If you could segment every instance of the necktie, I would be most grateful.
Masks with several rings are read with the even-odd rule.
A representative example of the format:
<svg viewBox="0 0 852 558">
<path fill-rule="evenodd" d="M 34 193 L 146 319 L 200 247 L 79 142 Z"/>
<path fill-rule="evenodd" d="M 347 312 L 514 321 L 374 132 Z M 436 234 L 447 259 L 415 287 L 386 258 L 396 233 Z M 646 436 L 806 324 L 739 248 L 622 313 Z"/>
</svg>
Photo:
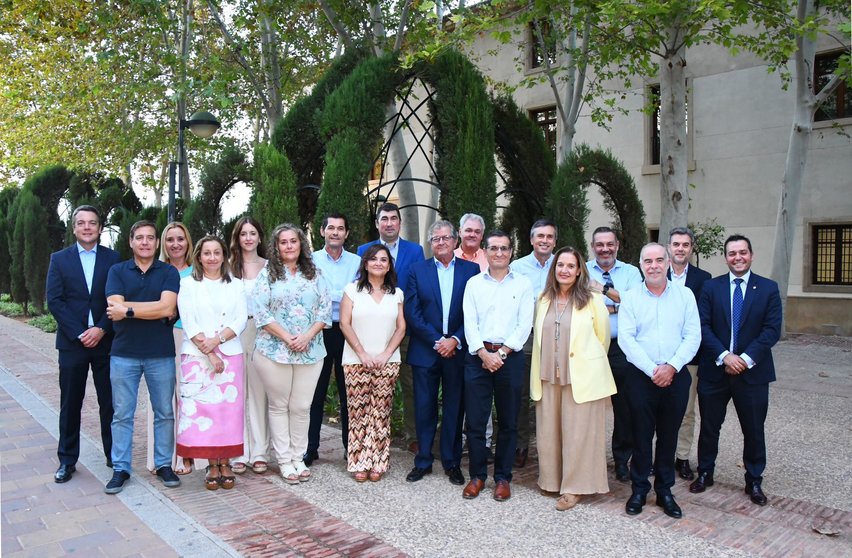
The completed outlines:
<svg viewBox="0 0 852 558">
<path fill-rule="evenodd" d="M 740 277 L 733 280 L 735 285 L 732 301 L 732 341 L 731 345 L 733 352 L 737 352 L 738 335 L 742 316 L 743 304 L 744 300 L 740 286 L 744 281 Z"/>
</svg>

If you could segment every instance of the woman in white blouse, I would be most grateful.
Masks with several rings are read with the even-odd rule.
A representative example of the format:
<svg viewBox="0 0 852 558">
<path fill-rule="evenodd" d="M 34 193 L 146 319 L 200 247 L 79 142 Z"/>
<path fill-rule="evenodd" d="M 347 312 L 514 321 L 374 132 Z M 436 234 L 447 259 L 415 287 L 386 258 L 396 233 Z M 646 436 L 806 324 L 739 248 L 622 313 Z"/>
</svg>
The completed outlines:
<svg viewBox="0 0 852 558">
<path fill-rule="evenodd" d="M 243 353 L 239 337 L 245 326 L 247 318 L 246 301 L 241 281 L 231 277 L 224 240 L 208 235 L 197 243 L 193 256 L 193 273 L 181 281 L 178 306 L 183 324 L 184 340 L 181 351 L 180 392 L 177 443 L 178 454 L 185 457 L 209 459 L 204 485 L 209 490 L 234 488 L 235 479 L 229 465 L 229 459 L 243 454 L 244 395 Z"/>
<path fill-rule="evenodd" d="M 340 328 L 346 340 L 342 360 L 345 376 L 349 419 L 348 470 L 357 482 L 379 481 L 388 469 L 391 431 L 390 423 L 395 383 L 399 374 L 400 360 L 399 346 L 405 334 L 402 290 L 396 287 L 397 281 L 392 258 L 388 248 L 380 243 L 369 247 L 363 255 L 356 282 L 346 285 L 340 307 Z"/>
</svg>

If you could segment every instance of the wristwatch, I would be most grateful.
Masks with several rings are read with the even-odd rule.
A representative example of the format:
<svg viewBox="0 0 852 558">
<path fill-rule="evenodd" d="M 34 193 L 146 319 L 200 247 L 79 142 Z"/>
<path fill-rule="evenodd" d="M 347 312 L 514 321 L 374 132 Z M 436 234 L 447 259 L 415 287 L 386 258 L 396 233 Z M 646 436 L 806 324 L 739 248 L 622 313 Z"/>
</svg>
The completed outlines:
<svg viewBox="0 0 852 558">
<path fill-rule="evenodd" d="M 219 334 L 218 337 L 220 344 L 224 344 L 226 341 L 226 340 L 223 334 Z"/>
<path fill-rule="evenodd" d="M 607 296 L 607 294 L 611 286 L 608 282 L 607 284 L 603 286 L 602 293 L 605 296 Z"/>
<path fill-rule="evenodd" d="M 131 319 L 135 317 L 135 313 L 132 307 L 128 307 L 126 311 L 126 318 L 131 318 Z"/>
<path fill-rule="evenodd" d="M 500 357 L 502 360 L 506 360 L 506 359 L 508 355 L 501 347 L 497 352 Z"/>
</svg>

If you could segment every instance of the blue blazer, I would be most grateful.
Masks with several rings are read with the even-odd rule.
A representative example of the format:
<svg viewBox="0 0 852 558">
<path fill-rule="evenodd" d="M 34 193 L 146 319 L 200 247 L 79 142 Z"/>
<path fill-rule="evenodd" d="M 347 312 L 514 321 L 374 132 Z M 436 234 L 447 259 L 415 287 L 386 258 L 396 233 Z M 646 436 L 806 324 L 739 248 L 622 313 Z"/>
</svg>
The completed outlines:
<svg viewBox="0 0 852 558">
<path fill-rule="evenodd" d="M 399 244 L 397 256 L 394 262 L 394 268 L 397 275 L 398 283 L 399 288 L 403 291 L 404 295 L 407 296 L 407 291 L 406 287 L 408 278 L 408 270 L 411 265 L 425 259 L 423 248 L 419 244 L 402 239 L 399 239 Z M 357 250 L 357 255 L 362 256 L 368 247 L 379 243 L 379 239 L 360 245 Z"/>
<path fill-rule="evenodd" d="M 97 248 L 91 292 L 89 292 L 79 255 L 76 243 L 51 255 L 46 287 L 48 308 L 57 321 L 56 348 L 60 350 L 86 350 L 77 337 L 88 328 L 88 314 L 91 309 L 95 326 L 101 327 L 107 334 L 93 351 L 109 353 L 113 336 L 112 322 L 107 318 L 106 311 L 107 305 L 105 291 L 107 276 L 110 267 L 120 261 L 119 253 L 99 244 Z"/>
<path fill-rule="evenodd" d="M 699 302 L 702 288 L 705 282 L 711 278 L 710 273 L 690 264 L 687 268 L 687 274 L 685 280 L 685 286 L 692 291 L 697 304 Z M 699 351 L 692 360 L 687 364 L 694 365 L 699 364 L 699 356 L 701 351 Z M 667 272 L 667 279 L 671 280 L 671 267 Z"/>
<path fill-rule="evenodd" d="M 433 348 L 435 341 L 443 336 L 443 306 L 435 260 L 430 258 L 410 265 L 404 308 L 407 331 L 410 335 L 406 362 L 411 366 L 426 367 L 434 366 L 441 358 Z M 453 289 L 448 318 L 448 335 L 457 337 L 463 343 L 454 358 L 462 366 L 467 348 L 464 333 L 464 324 L 462 306 L 464 291 L 468 280 L 480 272 L 478 264 L 457 258 L 454 264 Z"/>
<path fill-rule="evenodd" d="M 738 354 L 746 353 L 756 362 L 755 366 L 742 374 L 743 380 L 749 384 L 762 384 L 772 382 L 776 379 L 771 348 L 779 341 L 782 318 L 782 307 L 777 283 L 752 272 L 746 288 L 741 326 L 734 352 Z M 698 373 L 701 380 L 718 381 L 725 377 L 724 366 L 716 366 L 716 358 L 729 347 L 731 339 L 731 300 L 729 275 L 727 274 L 705 281 L 698 306 L 702 329 L 701 356 Z"/>
</svg>

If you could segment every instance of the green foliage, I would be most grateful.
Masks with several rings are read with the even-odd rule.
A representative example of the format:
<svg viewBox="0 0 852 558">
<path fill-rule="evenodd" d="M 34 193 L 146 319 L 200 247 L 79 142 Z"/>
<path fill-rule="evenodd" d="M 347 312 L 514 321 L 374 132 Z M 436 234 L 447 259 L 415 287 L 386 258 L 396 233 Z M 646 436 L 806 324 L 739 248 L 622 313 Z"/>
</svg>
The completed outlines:
<svg viewBox="0 0 852 558">
<path fill-rule="evenodd" d="M 270 231 L 277 225 L 285 222 L 294 223 L 298 222 L 298 210 L 296 198 L 296 179 L 287 157 L 269 144 L 262 144 L 255 149 L 254 158 L 254 186 L 249 204 L 249 214 L 258 220 L 266 231 Z"/>
<path fill-rule="evenodd" d="M 17 220 L 15 232 L 16 242 L 21 242 L 23 246 L 24 258 L 23 264 L 27 291 L 29 299 L 37 311 L 42 312 L 45 306 L 45 285 L 51 250 L 48 237 L 48 216 L 46 211 L 42 208 L 38 199 L 25 190 L 22 194 L 23 198 L 19 208 L 21 212 Z"/>
<path fill-rule="evenodd" d="M 349 129 L 338 133 L 327 144 L 325 171 L 322 189 L 318 201 L 312 229 L 319 232 L 323 216 L 330 212 L 340 212 L 347 216 L 350 228 L 350 232 L 347 242 L 347 249 L 354 249 L 357 245 L 366 240 L 370 227 L 370 211 L 365 192 L 372 160 L 364 154 L 363 146 L 359 144 L 359 136 L 355 130 Z M 322 246 L 322 238 L 318 235 L 314 235 L 315 248 Z"/>
<path fill-rule="evenodd" d="M 8 187 L 0 191 L 0 262 L 11 262 L 10 247 L 10 221 L 8 216 L 12 205 L 19 192 L 18 188 Z M 10 269 L 9 265 L 0 265 L 0 292 L 10 293 L 11 283 Z"/>
<path fill-rule="evenodd" d="M 43 315 L 34 317 L 28 320 L 27 319 L 27 324 L 42 330 L 48 333 L 55 333 L 57 330 L 57 322 L 51 314 L 48 313 Z"/>
<path fill-rule="evenodd" d="M 501 217 L 501 229 L 519 239 L 516 254 L 520 257 L 528 254 L 532 248 L 529 242 L 524 242 L 534 222 L 538 219 L 553 214 L 545 209 L 546 197 L 556 170 L 555 159 L 545 140 L 542 130 L 520 110 L 510 96 L 502 95 L 492 99 L 496 150 L 505 181 L 505 193 L 510 200 Z M 559 245 L 565 244 L 561 226 L 559 232 Z"/>
<path fill-rule="evenodd" d="M 568 157 L 558 168 L 551 182 L 546 197 L 547 214 L 556 222 L 558 230 L 558 239 L 557 246 L 572 246 L 586 256 L 586 243 L 584 237 L 589 211 L 586 189 L 588 178 L 585 174 L 581 159 L 582 155 L 579 148 L 570 153 Z"/>
<path fill-rule="evenodd" d="M 48 252 L 56 251 L 62 248 L 66 230 L 65 224 L 60 220 L 57 210 L 60 200 L 67 192 L 73 173 L 62 165 L 53 165 L 41 169 L 28 178 L 22 186 L 22 190 L 29 191 L 37 197 L 46 214 L 44 223 L 46 223 Z"/>
<path fill-rule="evenodd" d="M 708 257 L 714 255 L 722 254 L 724 250 L 725 227 L 718 224 L 715 217 L 706 221 L 694 223 L 689 225 L 695 236 L 694 251 L 696 255 L 696 265 L 700 262 L 701 257 Z"/>
<path fill-rule="evenodd" d="M 241 181 L 248 182 L 251 178 L 246 161 L 245 154 L 233 143 L 229 142 L 221 151 L 217 160 L 205 164 L 201 172 L 201 192 L 197 199 L 188 204 L 184 217 L 185 222 L 189 228 L 193 239 L 200 238 L 208 234 L 218 235 L 222 233 L 221 210 L 221 203 L 223 198 L 232 186 Z"/>
<path fill-rule="evenodd" d="M 483 78 L 473 65 L 458 51 L 447 49 L 438 56 L 433 63 L 425 68 L 426 79 L 433 84 L 438 93 L 432 97 L 430 109 L 436 137 L 436 150 L 438 154 L 436 168 L 438 181 L 442 192 L 440 213 L 447 219 L 456 224 L 464 213 L 474 211 L 481 215 L 489 226 L 493 223 L 496 211 L 496 194 L 494 152 L 494 124 L 491 103 L 486 91 Z"/>
</svg>

